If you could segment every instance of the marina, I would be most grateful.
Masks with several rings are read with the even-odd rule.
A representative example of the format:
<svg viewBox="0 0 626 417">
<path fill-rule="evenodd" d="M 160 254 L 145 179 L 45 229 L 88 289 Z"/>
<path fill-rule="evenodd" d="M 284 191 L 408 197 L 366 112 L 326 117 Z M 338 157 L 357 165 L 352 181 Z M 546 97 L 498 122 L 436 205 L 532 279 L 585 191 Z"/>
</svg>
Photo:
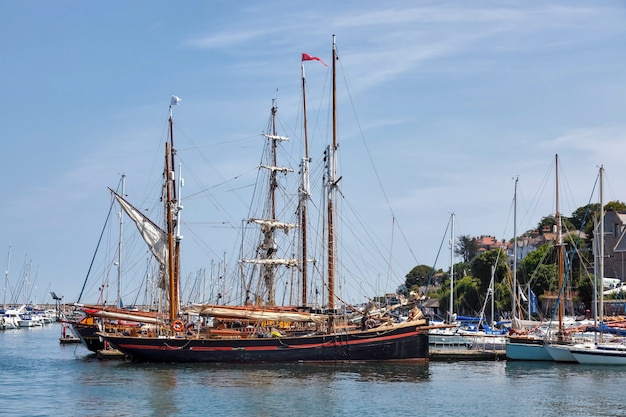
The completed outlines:
<svg viewBox="0 0 626 417">
<path fill-rule="evenodd" d="M 515 405 L 515 414 L 534 416 L 620 416 L 624 410 L 623 397 L 619 389 L 626 372 L 625 367 L 587 366 L 541 362 L 508 362 L 504 360 L 471 361 L 467 360 L 443 361 L 432 360 L 425 364 L 382 364 L 378 363 L 328 364 L 264 364 L 246 365 L 224 364 L 136 364 L 121 360 L 101 361 L 81 345 L 59 345 L 60 323 L 47 326 L 0 332 L 0 387 L 4 394 L 0 399 L 0 406 L 7 415 L 34 416 L 66 415 L 71 416 L 93 415 L 144 416 L 217 414 L 234 416 L 255 415 L 307 417 L 328 416 L 354 416 L 367 408 L 368 415 L 386 415 L 392 407 L 398 415 L 426 414 L 436 416 L 467 415 L 470 407 L 472 417 L 510 415 L 509 403 L 512 397 L 525 399 Z M 16 381 L 29 381 L 31 395 L 27 403 L 19 390 L 12 390 Z M 314 400 L 318 406 L 307 405 Z"/>
<path fill-rule="evenodd" d="M 155 4 L 40 4 L 35 8 L 20 2 L 7 3 L 2 28 L 8 42 L 4 67 L 5 185 L 1 242 L 5 252 L 0 310 L 0 416 L 66 416 L 434 416 L 626 416 L 622 386 L 626 372 L 626 205 L 624 197 L 626 138 L 624 80 L 626 29 L 622 2 L 458 2 L 271 2 L 168 3 L 157 0 Z M 261 15 L 271 16 L 272 24 L 258 25 Z"/>
</svg>

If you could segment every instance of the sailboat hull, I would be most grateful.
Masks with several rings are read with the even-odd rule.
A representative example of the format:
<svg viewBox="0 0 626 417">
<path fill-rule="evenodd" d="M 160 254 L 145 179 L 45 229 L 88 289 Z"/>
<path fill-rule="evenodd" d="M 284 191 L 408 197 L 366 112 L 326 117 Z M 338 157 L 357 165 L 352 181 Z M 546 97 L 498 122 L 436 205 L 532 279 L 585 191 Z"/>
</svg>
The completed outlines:
<svg viewBox="0 0 626 417">
<path fill-rule="evenodd" d="M 545 345 L 543 339 L 539 338 L 520 336 L 522 337 L 516 337 L 510 336 L 506 343 L 506 356 L 508 360 L 544 361 L 553 361 L 553 359 L 545 348 Z"/>
<path fill-rule="evenodd" d="M 337 334 L 292 337 L 227 339 L 179 338 L 137 337 L 101 334 L 113 347 L 121 351 L 136 361 L 147 362 L 223 362 L 236 363 L 358 361 L 428 361 L 428 333 L 414 326 L 408 326 L 383 330 Z"/>
<path fill-rule="evenodd" d="M 95 353 L 100 350 L 104 349 L 104 343 L 101 338 L 97 334 L 100 330 L 97 324 L 85 324 L 77 322 L 75 323 L 71 323 L 72 332 L 88 350 Z"/>
<path fill-rule="evenodd" d="M 602 365 L 626 365 L 626 347 L 622 345 L 614 347 L 606 345 L 599 345 L 599 346 L 588 348 L 572 349 L 572 354 L 580 364 Z"/>
</svg>

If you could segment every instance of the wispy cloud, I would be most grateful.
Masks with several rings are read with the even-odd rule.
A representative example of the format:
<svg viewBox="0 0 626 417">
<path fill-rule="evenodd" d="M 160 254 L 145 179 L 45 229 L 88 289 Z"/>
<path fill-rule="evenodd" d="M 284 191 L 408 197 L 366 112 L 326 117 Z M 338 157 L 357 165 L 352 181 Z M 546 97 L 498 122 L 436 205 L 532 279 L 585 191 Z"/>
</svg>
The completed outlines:
<svg viewBox="0 0 626 417">
<path fill-rule="evenodd" d="M 188 38 L 183 43 L 185 46 L 202 49 L 214 49 L 225 48 L 248 43 L 266 37 L 271 34 L 276 32 L 279 29 L 267 28 L 268 29 L 250 30 L 233 30 L 225 31 L 213 34 L 203 35 Z"/>
</svg>

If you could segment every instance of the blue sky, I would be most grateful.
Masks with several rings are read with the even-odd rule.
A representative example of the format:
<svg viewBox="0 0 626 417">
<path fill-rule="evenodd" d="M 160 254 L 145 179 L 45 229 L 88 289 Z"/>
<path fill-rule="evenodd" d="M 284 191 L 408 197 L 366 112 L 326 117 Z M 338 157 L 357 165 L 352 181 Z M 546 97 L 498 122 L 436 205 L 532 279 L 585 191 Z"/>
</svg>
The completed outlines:
<svg viewBox="0 0 626 417">
<path fill-rule="evenodd" d="M 217 186 L 255 167 L 262 149 L 257 138 L 266 123 L 272 98 L 277 98 L 285 135 L 300 136 L 300 58 L 303 51 L 330 61 L 332 35 L 336 34 L 341 66 L 340 137 L 342 193 L 353 201 L 394 261 L 385 283 L 359 287 L 370 293 L 394 289 L 415 264 L 433 264 L 451 212 L 456 214 L 456 235 L 488 235 L 509 239 L 513 236 L 511 205 L 515 176 L 519 176 L 518 232 L 534 227 L 541 217 L 555 212 L 550 172 L 556 152 L 561 157 L 562 212 L 567 215 L 590 200 L 599 165 L 606 168 L 605 200 L 626 200 L 626 7 L 622 1 L 472 1 L 390 1 L 320 2 L 273 1 L 269 3 L 220 1 L 3 2 L 0 6 L 0 33 L 4 41 L 0 70 L 3 98 L 0 104 L 3 153 L 4 190 L 0 212 L 0 251 L 11 249 L 9 284 L 15 287 L 26 262 L 31 263 L 31 283 L 36 280 L 38 302 L 51 290 L 73 301 L 80 291 L 109 206 L 108 186 L 116 187 L 121 173 L 127 174 L 127 193 L 134 204 L 145 204 L 160 174 L 169 102 L 172 93 L 184 99 L 175 110 L 178 143 L 187 183 L 182 195 L 212 190 L 211 200 L 191 199 L 185 202 L 184 220 L 206 227 L 186 234 L 183 274 L 208 266 L 226 253 L 235 258 L 237 240 L 217 225 L 239 221 L 247 215 L 245 183 Z M 321 111 L 329 74 L 323 65 L 311 61 L 306 66 L 311 112 Z M 313 145 L 318 155 L 328 137 L 321 121 Z M 363 294 L 346 288 L 350 300 L 362 301 Z M 450 256 L 443 253 L 437 267 L 447 268 Z"/>
</svg>

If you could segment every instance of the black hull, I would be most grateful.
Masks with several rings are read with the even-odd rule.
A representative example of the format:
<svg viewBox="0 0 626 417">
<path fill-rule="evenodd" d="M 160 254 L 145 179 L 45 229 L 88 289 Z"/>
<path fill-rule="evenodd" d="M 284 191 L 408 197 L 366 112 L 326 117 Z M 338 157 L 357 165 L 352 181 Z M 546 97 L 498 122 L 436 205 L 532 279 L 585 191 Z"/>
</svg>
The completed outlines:
<svg viewBox="0 0 626 417">
<path fill-rule="evenodd" d="M 89 350 L 95 353 L 100 350 L 104 349 L 104 342 L 97 333 L 100 331 L 97 325 L 89 325 L 78 323 L 72 323 L 73 333 L 79 338 L 81 343 Z"/>
<path fill-rule="evenodd" d="M 271 338 L 227 339 L 176 338 L 136 337 L 107 334 L 101 334 L 113 347 L 121 351 L 136 361 L 145 362 L 180 362 L 184 363 L 207 362 L 247 363 L 284 362 L 326 362 L 349 361 L 410 361 L 423 362 L 428 360 L 428 331 L 420 331 L 415 325 L 384 330 L 325 335 Z"/>
</svg>

